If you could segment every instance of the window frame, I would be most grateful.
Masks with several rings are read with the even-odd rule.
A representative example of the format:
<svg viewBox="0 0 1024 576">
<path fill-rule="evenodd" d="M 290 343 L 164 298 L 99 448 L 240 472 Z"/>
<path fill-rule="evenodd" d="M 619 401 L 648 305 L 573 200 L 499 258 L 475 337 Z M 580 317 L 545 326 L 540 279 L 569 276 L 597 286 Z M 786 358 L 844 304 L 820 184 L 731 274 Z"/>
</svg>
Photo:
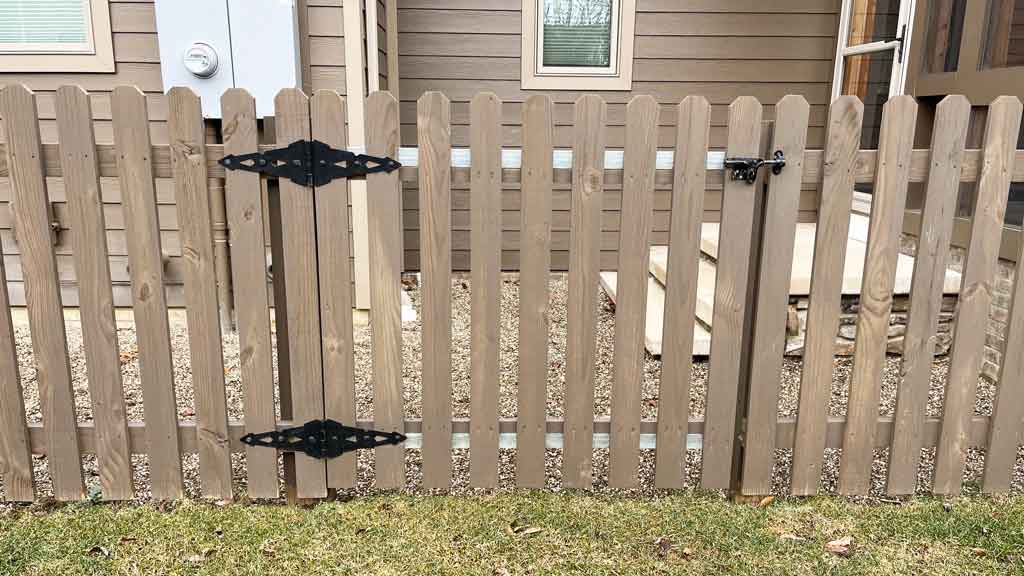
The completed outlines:
<svg viewBox="0 0 1024 576">
<path fill-rule="evenodd" d="M 51 50 L 34 52 L 18 51 L 0 52 L 0 72 L 7 73 L 64 72 L 87 72 L 108 73 L 115 72 L 109 0 L 87 0 L 89 4 L 90 23 L 89 30 L 92 49 L 86 53 L 80 50 L 70 51 Z"/>
<path fill-rule="evenodd" d="M 521 88 L 528 90 L 582 90 L 627 91 L 632 89 L 633 49 L 635 34 L 636 0 L 613 0 L 613 6 L 618 5 L 617 14 L 613 14 L 612 32 L 611 65 L 607 68 L 583 67 L 543 67 L 541 60 L 543 53 L 540 43 L 543 38 L 539 6 L 543 0 L 522 0 L 522 21 Z"/>
</svg>

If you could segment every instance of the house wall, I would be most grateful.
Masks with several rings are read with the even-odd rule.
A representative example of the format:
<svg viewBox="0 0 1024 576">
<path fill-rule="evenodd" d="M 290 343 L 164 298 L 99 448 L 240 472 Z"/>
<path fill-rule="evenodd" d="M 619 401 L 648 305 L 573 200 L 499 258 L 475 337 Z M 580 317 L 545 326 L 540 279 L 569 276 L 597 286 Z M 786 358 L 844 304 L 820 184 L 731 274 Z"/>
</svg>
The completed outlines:
<svg viewBox="0 0 1024 576">
<path fill-rule="evenodd" d="M 822 148 L 830 92 L 838 21 L 839 0 L 637 0 L 636 30 L 632 91 L 599 93 L 609 102 L 607 137 L 609 147 L 623 147 L 626 103 L 635 95 L 650 94 L 665 106 L 660 118 L 659 147 L 670 148 L 674 145 L 674 112 L 670 107 L 692 93 L 705 96 L 712 104 L 711 147 L 722 148 L 726 143 L 728 104 L 738 96 L 755 95 L 765 106 L 765 119 L 774 118 L 774 103 L 787 94 L 802 94 L 811 105 L 808 147 Z M 491 90 L 504 101 L 503 136 L 505 147 L 521 146 L 521 103 L 532 94 L 547 93 L 554 99 L 555 147 L 571 147 L 572 104 L 582 93 L 575 91 L 527 91 L 520 89 L 521 0 L 399 0 L 399 52 L 402 146 L 416 146 L 416 99 L 427 90 L 443 91 L 452 101 L 452 144 L 457 147 L 469 146 L 469 99 L 479 91 Z M 453 268 L 468 269 L 468 190 L 453 190 Z M 619 194 L 613 189 L 606 195 L 602 241 L 602 268 L 616 268 Z M 403 193 L 406 268 L 419 267 L 417 190 L 407 187 Z M 553 236 L 552 268 L 562 270 L 568 266 L 568 203 L 557 199 L 568 195 L 556 190 Z M 518 268 L 519 209 L 515 202 L 506 202 L 503 217 L 503 267 Z M 654 242 L 666 243 L 668 226 L 668 190 L 657 191 Z M 803 195 L 801 220 L 813 220 L 817 196 L 811 189 Z M 718 191 L 708 191 L 706 221 L 720 220 Z"/>
<path fill-rule="evenodd" d="M 54 104 L 55 90 L 61 85 L 76 84 L 91 92 L 97 143 L 111 143 L 113 139 L 109 93 L 118 85 L 136 85 L 148 95 L 151 134 L 154 144 L 168 144 L 167 102 L 163 92 L 153 0 L 110 0 L 111 21 L 116 69 L 115 73 L 54 73 L 16 74 L 0 72 L 0 86 L 21 82 L 37 93 L 42 141 L 46 143 L 58 142 Z M 303 68 L 313 89 L 345 90 L 345 55 L 343 43 L 342 0 L 305 0 L 307 17 L 302 38 L 307 43 L 308 65 Z M 102 178 L 102 186 L 112 275 L 116 306 L 131 306 L 125 233 L 119 186 L 116 178 Z M 168 260 L 165 270 L 169 305 L 184 306 L 181 254 L 173 186 L 169 178 L 156 181 L 159 219 L 162 232 L 162 248 Z M 61 179 L 50 178 L 47 184 L 55 216 L 65 229 L 57 234 L 58 269 L 62 281 L 64 305 L 77 306 L 78 299 L 70 250 L 69 217 L 65 202 L 66 196 Z M 8 180 L 0 176 L 0 235 L 12 304 L 24 305 L 24 292 L 18 246 L 15 240 L 9 201 L 11 195 Z M 2 117 L 0 119 L 0 141 L 5 140 Z"/>
</svg>

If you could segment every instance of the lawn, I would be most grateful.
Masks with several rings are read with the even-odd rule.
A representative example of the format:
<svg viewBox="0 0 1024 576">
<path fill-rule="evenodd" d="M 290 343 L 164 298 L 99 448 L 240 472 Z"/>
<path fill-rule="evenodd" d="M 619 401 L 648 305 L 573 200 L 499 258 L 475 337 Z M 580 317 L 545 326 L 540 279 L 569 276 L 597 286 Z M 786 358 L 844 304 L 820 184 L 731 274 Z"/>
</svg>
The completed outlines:
<svg viewBox="0 0 1024 576">
<path fill-rule="evenodd" d="M 645 499 L 571 493 L 519 492 L 488 496 L 432 496 L 386 495 L 301 507 L 185 502 L 161 509 L 151 506 L 79 504 L 58 507 L 8 508 L 0 512 L 0 575 L 61 574 L 261 574 L 314 576 L 324 574 L 478 574 L 491 576 L 511 574 L 1024 574 L 1024 498 L 993 500 L 979 497 L 945 502 L 928 498 L 907 503 L 855 504 L 832 498 L 763 502 L 761 506 L 733 504 L 717 496 L 689 492 Z"/>
</svg>

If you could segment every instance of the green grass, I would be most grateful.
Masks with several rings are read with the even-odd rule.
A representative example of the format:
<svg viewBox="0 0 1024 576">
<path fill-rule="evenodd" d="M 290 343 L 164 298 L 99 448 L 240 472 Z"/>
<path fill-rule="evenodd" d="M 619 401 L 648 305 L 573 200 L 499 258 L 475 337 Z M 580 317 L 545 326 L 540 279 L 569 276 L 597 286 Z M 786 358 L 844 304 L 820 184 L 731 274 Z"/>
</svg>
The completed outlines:
<svg viewBox="0 0 1024 576">
<path fill-rule="evenodd" d="M 779 501 L 764 507 L 732 504 L 716 496 L 690 493 L 647 499 L 539 492 L 467 497 L 389 495 L 322 504 L 309 508 L 186 502 L 162 511 L 150 506 L 79 504 L 51 509 L 15 508 L 0 512 L 0 575 L 51 574 L 269 574 L 273 575 L 370 574 L 418 575 L 423 574 L 641 574 L 1024 574 L 1024 498 L 993 500 L 982 497 L 953 501 L 949 507 L 936 500 L 918 500 L 905 504 L 855 505 L 839 499 Z M 852 553 L 843 558 L 825 550 L 826 542 L 846 536 L 854 538 Z"/>
</svg>

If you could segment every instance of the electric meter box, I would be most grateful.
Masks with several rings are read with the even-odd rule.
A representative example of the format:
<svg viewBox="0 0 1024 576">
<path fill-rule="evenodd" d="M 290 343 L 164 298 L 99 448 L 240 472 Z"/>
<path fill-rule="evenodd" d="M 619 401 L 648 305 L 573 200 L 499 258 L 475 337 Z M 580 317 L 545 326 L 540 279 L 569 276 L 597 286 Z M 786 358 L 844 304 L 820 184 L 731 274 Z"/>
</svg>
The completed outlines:
<svg viewBox="0 0 1024 576">
<path fill-rule="evenodd" d="M 204 117 L 221 118 L 220 98 L 224 91 L 235 87 L 247 89 L 255 99 L 258 117 L 272 116 L 274 112 L 274 97 L 282 88 L 293 88 L 300 85 L 300 70 L 296 0 L 156 0 L 155 7 L 164 91 L 176 86 L 188 86 L 201 97 Z"/>
</svg>

